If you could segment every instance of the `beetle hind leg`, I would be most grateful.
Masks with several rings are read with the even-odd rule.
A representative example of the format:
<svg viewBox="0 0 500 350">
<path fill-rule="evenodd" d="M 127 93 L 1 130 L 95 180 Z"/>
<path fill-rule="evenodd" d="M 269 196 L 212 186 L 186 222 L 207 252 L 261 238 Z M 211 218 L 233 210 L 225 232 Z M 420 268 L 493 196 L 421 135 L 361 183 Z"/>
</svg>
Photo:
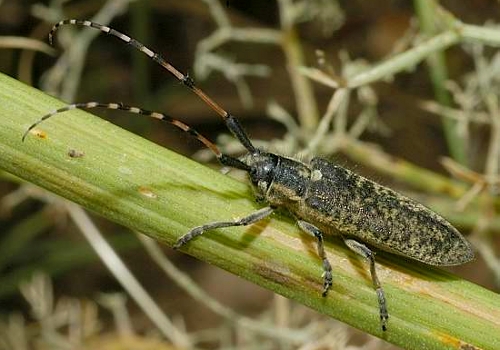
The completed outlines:
<svg viewBox="0 0 500 350">
<path fill-rule="evenodd" d="M 322 296 L 326 297 L 329 289 L 331 288 L 333 281 L 332 270 L 331 265 L 325 254 L 323 243 L 323 234 L 318 228 L 311 224 L 301 220 L 297 221 L 299 227 L 305 232 L 313 236 L 317 239 L 317 249 L 319 257 L 322 259 L 323 269 L 323 276 L 322 274 L 324 280 Z"/>
<path fill-rule="evenodd" d="M 370 264 L 370 270 L 373 286 L 377 294 L 378 302 L 379 306 L 379 310 L 381 325 L 383 331 L 387 331 L 387 323 L 389 316 L 388 314 L 386 301 L 384 292 L 381 285 L 376 273 L 374 254 L 367 246 L 352 239 L 344 239 L 345 244 L 353 251 L 358 254 L 369 260 Z"/>
</svg>

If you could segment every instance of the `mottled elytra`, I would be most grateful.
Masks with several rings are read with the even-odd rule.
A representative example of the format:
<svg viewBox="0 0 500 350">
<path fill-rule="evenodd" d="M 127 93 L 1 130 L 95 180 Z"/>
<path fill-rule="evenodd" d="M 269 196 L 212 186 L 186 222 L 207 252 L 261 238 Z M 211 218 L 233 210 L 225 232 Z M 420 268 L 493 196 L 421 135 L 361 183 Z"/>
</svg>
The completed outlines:
<svg viewBox="0 0 500 350">
<path fill-rule="evenodd" d="M 316 238 L 318 254 L 322 262 L 324 281 L 322 295 L 326 296 L 332 284 L 332 269 L 323 247 L 324 235 L 339 234 L 349 249 L 369 260 L 372 283 L 377 295 L 382 330 L 387 330 L 388 313 L 385 296 L 376 273 L 374 254 L 369 246 L 435 266 L 446 266 L 462 264 L 474 259 L 471 246 L 455 228 L 443 218 L 424 206 L 396 192 L 321 158 L 315 158 L 308 164 L 261 150 L 253 146 L 237 119 L 226 111 L 195 85 L 193 79 L 179 71 L 159 55 L 136 40 L 111 28 L 93 22 L 70 19 L 61 21 L 54 26 L 49 34 L 51 44 L 54 34 L 60 26 L 67 24 L 91 27 L 116 37 L 140 51 L 162 66 L 192 91 L 222 118 L 230 131 L 246 149 L 247 154 L 239 159 L 222 153 L 216 145 L 187 125 L 164 114 L 116 103 L 103 103 L 93 102 L 73 104 L 51 112 L 30 126 L 23 136 L 23 141 L 30 131 L 43 121 L 55 115 L 74 108 L 100 108 L 118 109 L 155 118 L 171 124 L 195 137 L 212 151 L 221 164 L 246 171 L 255 189 L 257 200 L 267 206 L 237 221 L 222 221 L 210 223 L 194 228 L 179 238 L 173 248 L 178 249 L 206 231 L 225 227 L 250 225 L 270 215 L 277 208 L 284 208 L 295 217 L 301 230 Z"/>
</svg>

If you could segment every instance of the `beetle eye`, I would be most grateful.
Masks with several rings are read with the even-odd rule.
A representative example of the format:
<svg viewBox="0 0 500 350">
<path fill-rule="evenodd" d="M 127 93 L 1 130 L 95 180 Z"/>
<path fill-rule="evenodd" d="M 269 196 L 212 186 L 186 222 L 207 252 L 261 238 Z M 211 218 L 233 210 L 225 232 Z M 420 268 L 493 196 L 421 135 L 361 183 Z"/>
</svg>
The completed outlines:
<svg viewBox="0 0 500 350">
<path fill-rule="evenodd" d="M 251 167 L 249 171 L 249 175 L 252 177 L 255 177 L 257 174 L 257 169 L 255 167 Z"/>
</svg>

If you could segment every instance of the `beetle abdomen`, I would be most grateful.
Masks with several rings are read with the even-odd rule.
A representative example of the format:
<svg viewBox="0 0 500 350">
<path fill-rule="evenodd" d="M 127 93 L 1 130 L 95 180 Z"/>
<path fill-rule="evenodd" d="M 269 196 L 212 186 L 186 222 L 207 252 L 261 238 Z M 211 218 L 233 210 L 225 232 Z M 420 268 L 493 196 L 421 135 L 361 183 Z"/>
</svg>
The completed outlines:
<svg viewBox="0 0 500 350">
<path fill-rule="evenodd" d="M 336 166 L 324 159 L 316 158 L 311 161 L 311 179 L 303 200 L 303 204 L 295 214 L 304 217 L 308 217 L 310 222 L 319 226 L 327 232 L 331 232 L 331 227 L 338 229 L 342 235 L 353 237 L 377 248 L 415 259 L 431 265 L 455 265 L 464 263 L 474 258 L 471 246 L 455 228 L 443 218 L 424 206 L 396 192 L 341 167 Z"/>
</svg>

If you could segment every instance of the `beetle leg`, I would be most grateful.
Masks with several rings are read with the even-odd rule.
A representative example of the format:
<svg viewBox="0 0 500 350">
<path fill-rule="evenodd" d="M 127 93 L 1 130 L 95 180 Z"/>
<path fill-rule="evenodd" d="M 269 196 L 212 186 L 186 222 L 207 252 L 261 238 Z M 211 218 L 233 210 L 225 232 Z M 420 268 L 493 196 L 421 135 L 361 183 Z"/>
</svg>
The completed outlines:
<svg viewBox="0 0 500 350">
<path fill-rule="evenodd" d="M 353 251 L 358 254 L 369 260 L 370 264 L 370 269 L 373 286 L 376 291 L 378 299 L 380 317 L 382 330 L 386 332 L 387 326 L 388 314 L 386 302 L 385 295 L 378 278 L 376 272 L 374 254 L 368 247 L 363 244 L 351 239 L 344 239 L 345 244 Z"/>
<path fill-rule="evenodd" d="M 172 248 L 177 249 L 187 243 L 194 238 L 209 230 L 228 227 L 239 226 L 246 226 L 252 224 L 261 220 L 270 215 L 275 209 L 271 207 L 265 207 L 241 219 L 235 221 L 221 222 L 214 222 L 199 226 L 192 229 L 187 233 L 180 237 Z"/>
<path fill-rule="evenodd" d="M 311 224 L 305 221 L 299 220 L 297 222 L 299 227 L 305 232 L 313 236 L 317 239 L 317 249 L 319 257 L 322 259 L 323 267 L 323 273 L 324 283 L 322 295 L 324 297 L 327 295 L 328 291 L 331 287 L 333 278 L 331 265 L 327 258 L 324 250 L 323 241 L 323 234 L 318 228 Z"/>
</svg>

